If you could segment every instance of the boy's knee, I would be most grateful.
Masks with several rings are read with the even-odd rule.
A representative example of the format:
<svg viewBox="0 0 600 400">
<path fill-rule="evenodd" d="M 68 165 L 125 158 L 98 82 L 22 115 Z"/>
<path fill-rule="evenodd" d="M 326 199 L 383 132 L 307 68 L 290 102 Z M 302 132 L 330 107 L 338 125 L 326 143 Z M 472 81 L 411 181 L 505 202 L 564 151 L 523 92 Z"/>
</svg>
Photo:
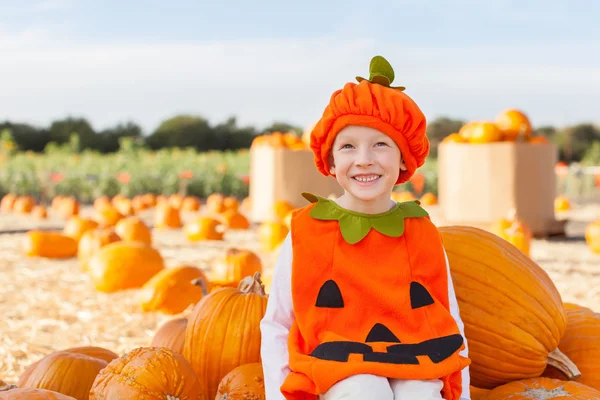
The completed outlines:
<svg viewBox="0 0 600 400">
<path fill-rule="evenodd" d="M 443 388 L 443 382 L 440 380 L 408 380 L 390 379 L 390 384 L 396 400 L 420 399 L 425 400 L 442 399 L 441 392 Z"/>
<path fill-rule="evenodd" d="M 364 374 L 366 375 L 354 375 L 336 383 L 323 395 L 320 398 L 324 400 L 363 400 L 368 399 L 391 400 L 395 399 L 393 393 L 387 378 L 378 376 Z"/>
</svg>

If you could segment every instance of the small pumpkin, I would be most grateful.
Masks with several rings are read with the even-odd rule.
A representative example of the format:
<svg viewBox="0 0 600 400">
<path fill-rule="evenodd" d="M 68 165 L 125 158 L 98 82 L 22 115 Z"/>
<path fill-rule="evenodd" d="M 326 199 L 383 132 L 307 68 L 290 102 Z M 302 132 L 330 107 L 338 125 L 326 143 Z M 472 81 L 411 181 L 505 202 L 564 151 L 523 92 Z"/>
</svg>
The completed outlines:
<svg viewBox="0 0 600 400">
<path fill-rule="evenodd" d="M 554 208 L 556 212 L 558 212 L 567 211 L 571 209 L 571 205 L 570 202 L 566 196 L 557 196 L 555 199 L 554 204 Z"/>
<path fill-rule="evenodd" d="M 99 223 L 91 219 L 74 216 L 69 219 L 66 223 L 63 229 L 63 234 L 67 236 L 72 237 L 78 243 L 82 236 L 85 232 L 98 228 Z"/>
<path fill-rule="evenodd" d="M 456 133 L 452 133 L 445 137 L 442 141 L 442 143 L 467 143 L 467 140 L 462 136 L 458 133 L 454 132 Z"/>
<path fill-rule="evenodd" d="M 157 250 L 146 244 L 141 242 L 131 242 L 117 241 L 104 246 L 96 252 L 88 262 L 89 272 L 96 290 L 103 292 L 113 292 L 141 287 L 156 274 L 165 268 L 163 259 L 161 255 Z"/>
<path fill-rule="evenodd" d="M 181 204 L 181 210 L 185 211 L 192 212 L 200 210 L 201 206 L 201 204 L 200 199 L 194 196 L 186 196 L 183 200 Z"/>
<path fill-rule="evenodd" d="M 101 370 L 107 366 L 107 362 L 101 359 L 78 353 L 63 351 L 56 351 L 46 356 L 37 362 L 29 369 L 25 371 L 18 381 L 17 386 L 21 388 L 38 389 L 45 389 L 50 390 L 70 396 L 82 400 L 87 400 L 89 392 L 96 377 Z M 68 371 L 76 371 L 76 376 L 67 376 Z"/>
<path fill-rule="evenodd" d="M 597 220 L 590 223 L 586 226 L 585 231 L 585 236 L 586 242 L 590 250 L 595 253 L 600 253 L 600 220 Z"/>
<path fill-rule="evenodd" d="M 188 322 L 183 355 L 190 363 L 199 379 L 204 399 L 214 399 L 217 393 L 217 388 L 223 377 L 233 369 L 243 364 L 260 362 L 260 347 L 261 341 L 260 322 L 264 316 L 268 299 L 260 279 L 260 274 L 256 273 L 253 277 L 247 277 L 242 280 L 237 289 L 228 287 L 219 289 L 208 294 L 196 305 L 188 318 Z"/>
<path fill-rule="evenodd" d="M 114 208 L 122 215 L 125 217 L 134 215 L 135 214 L 135 210 L 134 208 L 131 200 L 127 198 L 122 198 L 114 204 Z"/>
<path fill-rule="evenodd" d="M 417 199 L 415 196 L 412 192 L 406 191 L 397 192 L 393 191 L 391 195 L 391 199 L 394 201 L 399 202 L 413 201 Z"/>
<path fill-rule="evenodd" d="M 209 213 L 218 214 L 222 213 L 225 209 L 224 200 L 224 196 L 219 193 L 213 193 L 207 197 L 206 202 L 206 207 Z"/>
<path fill-rule="evenodd" d="M 166 322 L 157 330 L 150 343 L 150 347 L 165 347 L 170 349 L 179 354 L 183 354 L 183 350 L 185 341 L 185 333 L 187 325 L 187 317 L 181 317 L 179 318 L 174 318 Z"/>
<path fill-rule="evenodd" d="M 99 224 L 100 227 L 114 227 L 120 220 L 124 218 L 124 215 L 120 213 L 117 209 L 112 206 L 108 206 L 97 211 L 94 218 Z"/>
<path fill-rule="evenodd" d="M 478 228 L 462 226 L 443 226 L 439 228 L 448 258 L 452 277 L 469 347 L 471 385 L 488 389 L 519 379 L 526 379 L 540 376 L 548 364 L 559 367 L 571 380 L 581 374 L 574 363 L 557 348 L 566 328 L 566 318 L 560 294 L 547 273 L 525 254 L 496 235 Z"/>
<path fill-rule="evenodd" d="M 231 211 L 238 211 L 239 207 L 239 203 L 238 199 L 232 196 L 228 196 L 223 199 L 223 204 L 224 212 Z"/>
<path fill-rule="evenodd" d="M 181 210 L 181 208 L 184 198 L 182 195 L 178 194 L 173 194 L 168 197 L 168 203 L 173 207 L 178 210 Z"/>
<path fill-rule="evenodd" d="M 48 231 L 32 230 L 27 232 L 24 239 L 24 251 L 27 256 L 33 256 L 58 259 L 75 257 L 77 253 L 77 243 L 74 239 L 59 232 L 53 231 Z"/>
<path fill-rule="evenodd" d="M 162 203 L 156 207 L 154 222 L 154 227 L 158 229 L 176 229 L 181 227 L 182 225 L 179 209 L 176 208 L 170 204 L 166 203 Z"/>
<path fill-rule="evenodd" d="M 195 266 L 183 266 L 166 268 L 158 272 L 144 284 L 138 294 L 138 300 L 144 312 L 156 311 L 168 314 L 178 314 L 184 311 L 189 306 L 197 303 L 210 289 L 206 276 L 202 270 Z M 204 285 L 196 285 L 191 282 L 197 280 L 202 280 Z"/>
<path fill-rule="evenodd" d="M 474 144 L 489 143 L 501 141 L 503 137 L 501 131 L 495 123 L 483 121 L 474 123 L 469 127 L 468 132 L 468 142 Z"/>
<path fill-rule="evenodd" d="M 80 207 L 79 202 L 73 197 L 65 197 L 61 199 L 58 208 L 57 213 L 61 218 L 67 220 L 75 216 L 79 215 Z"/>
<path fill-rule="evenodd" d="M 285 217 L 288 213 L 296 208 L 294 205 L 289 202 L 285 201 L 277 201 L 273 206 L 273 213 L 275 218 L 273 219 L 276 221 L 282 222 Z"/>
<path fill-rule="evenodd" d="M 110 198 L 107 196 L 102 196 L 95 199 L 93 204 L 93 208 L 98 211 L 108 207 L 111 207 L 112 205 Z"/>
<path fill-rule="evenodd" d="M 250 214 L 252 210 L 251 198 L 248 196 L 243 199 L 241 204 L 239 208 L 240 211 L 245 214 Z"/>
<path fill-rule="evenodd" d="M 222 379 L 218 387 L 215 400 L 240 399 L 266 400 L 263 370 L 261 363 L 248 363 L 235 368 Z"/>
<path fill-rule="evenodd" d="M 247 218 L 237 210 L 225 210 L 221 215 L 221 219 L 226 227 L 230 229 L 239 230 L 246 230 L 250 228 L 250 224 Z"/>
<path fill-rule="evenodd" d="M 593 400 L 600 400 L 600 391 L 577 382 L 568 382 L 542 377 L 515 381 L 498 387 L 490 391 L 485 398 L 485 400 L 529 400 L 552 399 Z"/>
<path fill-rule="evenodd" d="M 78 244 L 78 249 L 77 256 L 82 270 L 86 271 L 88 268 L 88 261 L 99 249 L 108 244 L 121 240 L 121 239 L 112 228 L 99 228 L 92 230 L 86 231 L 82 236 Z"/>
<path fill-rule="evenodd" d="M 6 387 L 0 387 L 0 400 L 80 400 L 54 391 L 43 389 L 17 388 L 14 384 Z"/>
<path fill-rule="evenodd" d="M 89 394 L 89 400 L 141 399 L 148 400 L 209 400 L 201 395 L 201 388 L 192 368 L 183 356 L 167 348 L 139 347 L 114 360 L 98 374 Z"/>
<path fill-rule="evenodd" d="M 38 219 L 47 219 L 47 215 L 48 216 L 46 207 L 41 205 L 38 205 L 34 206 L 31 212 L 32 216 Z"/>
<path fill-rule="evenodd" d="M 115 232 L 123 241 L 139 241 L 151 245 L 152 243 L 152 233 L 146 224 L 139 218 L 134 216 L 130 216 L 120 220 L 115 227 Z"/>
<path fill-rule="evenodd" d="M 4 196 L 0 202 L 0 211 L 3 213 L 7 213 L 11 212 L 15 201 L 16 201 L 17 197 L 15 194 L 9 193 Z"/>
<path fill-rule="evenodd" d="M 261 247 L 264 252 L 269 252 L 277 248 L 285 239 L 290 229 L 282 222 L 277 222 L 265 221 L 259 226 L 258 231 L 259 240 Z"/>
<path fill-rule="evenodd" d="M 535 135 L 537 136 L 533 136 L 528 139 L 527 142 L 531 144 L 545 144 L 550 143 L 549 139 L 547 137 L 540 135 Z"/>
<path fill-rule="evenodd" d="M 221 221 L 215 218 L 206 216 L 201 216 L 189 222 L 184 227 L 184 232 L 188 240 L 192 241 L 215 240 L 223 240 L 224 231 L 223 230 L 224 226 Z"/>
<path fill-rule="evenodd" d="M 501 131 L 502 137 L 505 141 L 527 141 L 530 137 L 532 133 L 532 126 L 528 117 L 522 111 L 515 109 L 507 109 L 499 113 L 496 117 L 495 122 L 500 131 Z"/>
<path fill-rule="evenodd" d="M 438 202 L 437 198 L 433 193 L 429 192 L 427 192 L 421 196 L 420 201 L 421 205 L 436 205 Z"/>
<path fill-rule="evenodd" d="M 516 217 L 516 212 L 512 210 L 508 218 L 501 219 L 492 225 L 491 232 L 504 239 L 515 246 L 525 254 L 529 256 L 532 237 L 532 233 L 528 225 L 523 221 Z"/>
<path fill-rule="evenodd" d="M 19 196 L 15 201 L 12 208 L 14 212 L 21 214 L 29 214 L 35 205 L 35 201 L 32 196 Z"/>
<path fill-rule="evenodd" d="M 211 269 L 212 273 L 210 277 L 211 282 L 220 286 L 232 286 L 236 287 L 243 278 L 249 276 L 253 276 L 256 272 L 263 273 L 261 258 L 253 252 L 247 249 L 229 248 L 223 258 L 219 259 L 213 264 Z"/>
<path fill-rule="evenodd" d="M 565 303 L 565 310 L 567 317 L 567 327 L 564 335 L 559 344 L 560 350 L 575 363 L 581 372 L 581 378 L 577 379 L 578 382 L 594 388 L 600 391 L 600 365 L 598 361 L 600 358 L 600 314 L 593 311 L 591 309 L 570 303 Z M 568 378 L 552 366 L 548 366 L 543 376 L 563 380 Z"/>
</svg>

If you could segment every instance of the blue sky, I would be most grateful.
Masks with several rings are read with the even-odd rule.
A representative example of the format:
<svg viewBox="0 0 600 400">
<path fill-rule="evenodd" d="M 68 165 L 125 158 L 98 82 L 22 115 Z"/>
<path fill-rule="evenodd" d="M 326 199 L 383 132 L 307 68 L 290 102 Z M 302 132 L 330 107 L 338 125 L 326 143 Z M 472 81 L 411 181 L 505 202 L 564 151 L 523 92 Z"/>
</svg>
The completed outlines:
<svg viewBox="0 0 600 400">
<path fill-rule="evenodd" d="M 235 114 L 241 125 L 265 126 L 276 120 L 305 126 L 318 119 L 332 92 L 357 75 L 367 75 L 369 59 L 376 54 L 384 55 L 396 69 L 396 84 L 407 85 L 407 93 L 413 97 L 430 119 L 443 115 L 466 119 L 493 119 L 503 108 L 516 107 L 527 112 L 535 125 L 600 121 L 600 29 L 596 20 L 600 12 L 600 1 L 482 0 L 312 1 L 257 1 L 55 0 L 0 0 L 0 119 L 44 124 L 67 115 L 87 117 L 98 130 L 131 119 L 151 132 L 161 120 L 179 113 L 200 114 L 216 124 Z"/>
</svg>

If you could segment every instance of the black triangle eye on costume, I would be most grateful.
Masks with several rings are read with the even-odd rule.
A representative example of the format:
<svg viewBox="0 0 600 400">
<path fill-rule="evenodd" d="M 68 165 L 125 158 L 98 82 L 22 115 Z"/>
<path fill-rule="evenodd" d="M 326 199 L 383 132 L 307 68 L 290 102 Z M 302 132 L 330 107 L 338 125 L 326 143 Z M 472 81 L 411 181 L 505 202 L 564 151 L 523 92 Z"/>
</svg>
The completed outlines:
<svg viewBox="0 0 600 400">
<path fill-rule="evenodd" d="M 344 308 L 344 303 L 342 293 L 337 283 L 333 280 L 327 280 L 320 289 L 318 294 L 315 306 L 325 308 Z M 414 309 L 433 304 L 434 300 L 426 288 L 421 284 L 413 280 L 410 285 L 410 292 L 411 308 Z"/>
</svg>

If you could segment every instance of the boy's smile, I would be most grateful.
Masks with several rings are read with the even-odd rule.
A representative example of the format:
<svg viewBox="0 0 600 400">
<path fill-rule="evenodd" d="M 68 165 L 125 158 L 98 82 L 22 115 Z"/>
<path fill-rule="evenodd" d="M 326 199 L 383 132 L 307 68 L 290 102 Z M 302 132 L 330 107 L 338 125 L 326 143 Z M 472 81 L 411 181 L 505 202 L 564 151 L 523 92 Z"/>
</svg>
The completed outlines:
<svg viewBox="0 0 600 400">
<path fill-rule="evenodd" d="M 340 206 L 359 212 L 374 214 L 388 211 L 393 204 L 390 199 L 391 193 L 401 169 L 406 169 L 399 148 L 392 138 L 377 130 L 369 127 L 355 125 L 346 127 L 339 132 L 332 146 L 331 164 L 331 173 L 345 190 L 345 194 L 336 201 Z"/>
</svg>

